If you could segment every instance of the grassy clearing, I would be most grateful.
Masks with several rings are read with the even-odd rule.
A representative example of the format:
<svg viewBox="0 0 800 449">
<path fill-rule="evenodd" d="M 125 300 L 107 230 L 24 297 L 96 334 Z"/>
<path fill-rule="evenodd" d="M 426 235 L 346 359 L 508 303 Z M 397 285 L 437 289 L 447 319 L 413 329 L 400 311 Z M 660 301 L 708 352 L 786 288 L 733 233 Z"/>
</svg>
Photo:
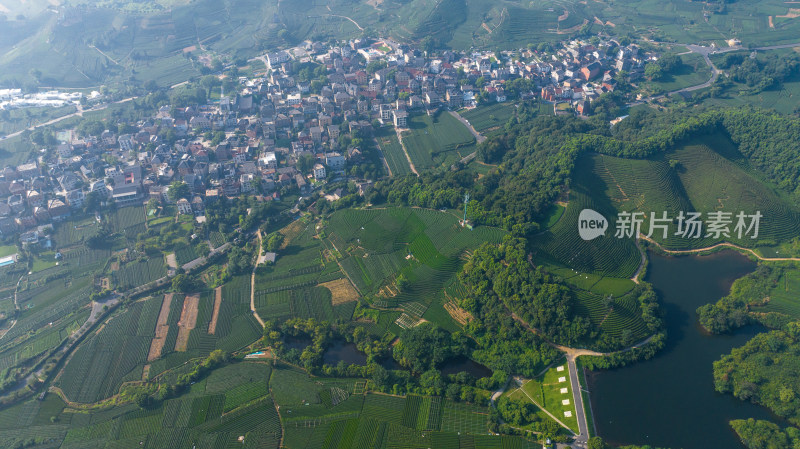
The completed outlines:
<svg viewBox="0 0 800 449">
<path fill-rule="evenodd" d="M 521 388 L 524 392 L 526 397 L 531 398 L 565 424 L 572 430 L 577 433 L 577 416 L 573 402 L 573 388 L 578 387 L 571 384 L 565 360 L 564 363 L 558 364 L 547 371 L 540 377 L 525 382 Z M 565 412 L 572 416 L 565 416 Z"/>
</svg>

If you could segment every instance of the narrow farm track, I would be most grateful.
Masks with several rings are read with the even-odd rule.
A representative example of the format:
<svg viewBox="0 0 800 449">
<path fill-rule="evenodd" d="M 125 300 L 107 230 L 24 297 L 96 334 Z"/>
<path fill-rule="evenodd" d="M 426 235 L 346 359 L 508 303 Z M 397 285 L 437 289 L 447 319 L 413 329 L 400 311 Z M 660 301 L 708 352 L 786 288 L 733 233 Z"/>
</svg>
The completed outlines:
<svg viewBox="0 0 800 449">
<path fill-rule="evenodd" d="M 646 253 L 642 248 L 639 242 L 639 237 L 638 234 L 635 242 L 637 249 L 641 255 L 640 264 L 637 270 L 631 278 L 634 283 L 638 284 L 640 283 L 639 279 L 644 268 L 647 262 Z"/>
<path fill-rule="evenodd" d="M 331 14 L 327 14 L 327 16 L 343 18 L 348 20 L 354 24 L 360 31 L 364 31 L 364 28 L 363 28 L 353 19 L 349 17 L 341 15 Z"/>
<path fill-rule="evenodd" d="M 256 270 L 258 266 L 263 260 L 264 255 L 263 252 L 261 230 L 260 232 L 260 228 L 257 234 L 258 240 L 259 255 L 251 275 L 251 282 L 250 309 L 253 314 L 254 318 L 258 321 L 263 329 L 265 323 L 256 310 L 255 305 L 254 299 L 255 295 L 255 280 Z"/>
<path fill-rule="evenodd" d="M 415 175 L 419 176 L 419 174 L 415 167 L 405 146 L 403 142 L 402 136 L 402 132 L 398 130 L 396 131 L 398 139 L 398 140 L 402 148 L 408 162 L 411 170 Z"/>
<path fill-rule="evenodd" d="M 662 247 L 659 243 L 640 233 L 640 238 L 647 241 L 666 253 L 671 255 L 696 254 L 705 252 L 724 247 L 731 248 L 743 252 L 749 253 L 761 261 L 800 261 L 800 258 L 795 257 L 787 258 L 770 258 L 764 257 L 755 252 L 754 250 L 726 242 L 719 243 L 708 247 L 688 250 L 669 250 Z"/>
<path fill-rule="evenodd" d="M 458 120 L 467 127 L 470 132 L 475 138 L 479 144 L 485 141 L 487 138 L 478 132 L 472 125 L 472 124 L 457 112 L 455 111 L 448 111 L 450 115 Z"/>
</svg>

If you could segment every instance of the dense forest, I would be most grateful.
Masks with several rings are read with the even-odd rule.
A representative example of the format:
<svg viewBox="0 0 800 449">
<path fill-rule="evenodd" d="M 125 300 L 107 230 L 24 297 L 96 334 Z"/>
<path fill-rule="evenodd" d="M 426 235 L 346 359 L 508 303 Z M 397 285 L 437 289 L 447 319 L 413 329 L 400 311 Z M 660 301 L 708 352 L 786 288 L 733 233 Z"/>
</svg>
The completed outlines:
<svg viewBox="0 0 800 449">
<path fill-rule="evenodd" d="M 779 416 L 795 424 L 800 424 L 800 348 L 800 323 L 792 322 L 787 325 L 785 331 L 773 331 L 757 335 L 742 347 L 733 349 L 729 355 L 724 356 L 714 364 L 714 381 L 716 390 L 722 393 L 732 393 L 735 397 L 766 406 Z"/>
<path fill-rule="evenodd" d="M 783 273 L 782 268 L 764 264 L 760 264 L 755 271 L 735 281 L 732 286 L 730 293 L 714 304 L 706 304 L 697 309 L 700 324 L 709 332 L 717 334 L 726 333 L 751 323 L 756 319 L 769 327 L 780 328 L 782 323 L 781 318 L 774 313 L 770 314 L 749 314 L 749 307 L 761 304 L 768 296 L 769 292 L 777 283 Z"/>
<path fill-rule="evenodd" d="M 800 448 L 800 430 L 794 427 L 790 427 L 782 429 L 776 424 L 762 420 L 755 420 L 751 418 L 746 420 L 734 420 L 730 422 L 732 427 L 739 437 L 744 445 L 749 449 L 795 448 Z"/>
</svg>

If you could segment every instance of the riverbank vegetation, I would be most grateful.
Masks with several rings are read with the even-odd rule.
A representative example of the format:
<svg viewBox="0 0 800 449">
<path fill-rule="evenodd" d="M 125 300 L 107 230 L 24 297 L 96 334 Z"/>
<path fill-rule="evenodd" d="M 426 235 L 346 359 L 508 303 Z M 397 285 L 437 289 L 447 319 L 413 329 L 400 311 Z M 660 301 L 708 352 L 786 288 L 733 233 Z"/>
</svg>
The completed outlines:
<svg viewBox="0 0 800 449">
<path fill-rule="evenodd" d="M 731 393 L 737 398 L 763 405 L 779 416 L 794 424 L 800 424 L 800 381 L 796 375 L 800 362 L 800 323 L 792 322 L 786 326 L 786 330 L 774 331 L 759 334 L 741 347 L 733 349 L 730 354 L 724 356 L 714 364 L 714 382 L 716 390 L 722 393 Z"/>
</svg>

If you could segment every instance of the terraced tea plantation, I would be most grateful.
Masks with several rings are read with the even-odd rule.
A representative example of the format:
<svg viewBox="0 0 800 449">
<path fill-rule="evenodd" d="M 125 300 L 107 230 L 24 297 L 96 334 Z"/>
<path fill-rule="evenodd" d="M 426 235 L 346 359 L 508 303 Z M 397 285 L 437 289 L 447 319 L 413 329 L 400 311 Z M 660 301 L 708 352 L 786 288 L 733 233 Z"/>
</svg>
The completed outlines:
<svg viewBox="0 0 800 449">
<path fill-rule="evenodd" d="M 456 275 L 469 251 L 486 241 L 499 243 L 505 232 L 497 228 L 477 227 L 473 230 L 461 227 L 458 218 L 450 213 L 414 208 L 391 208 L 378 210 L 342 210 L 333 214 L 327 227 L 327 238 L 323 243 L 342 259 L 338 260 L 346 275 L 360 292 L 379 308 L 401 307 L 412 323 L 424 318 L 450 329 L 458 328 L 442 306 L 445 302 L 444 289 L 454 281 Z M 394 332 L 400 332 L 399 328 L 392 326 Z"/>
<path fill-rule="evenodd" d="M 284 320 L 293 317 L 308 318 L 313 317 L 321 320 L 334 321 L 338 319 L 347 320 L 351 318 L 358 296 L 354 289 L 347 289 L 347 285 L 337 289 L 334 285 L 348 284 L 335 260 L 316 236 L 315 223 L 298 220 L 279 231 L 284 237 L 282 247 L 277 250 L 278 258 L 275 264 L 258 268 L 255 279 L 255 308 L 263 319 Z"/>
<path fill-rule="evenodd" d="M 760 181 L 737 156 L 736 150 L 726 136 L 714 135 L 681 146 L 655 160 L 632 160 L 599 155 L 581 156 L 576 163 L 568 208 L 558 223 L 534 239 L 541 250 L 538 255 L 540 263 L 565 266 L 584 273 L 623 278 L 632 277 L 641 259 L 632 238 L 614 238 L 615 222 L 619 212 L 642 212 L 646 218 L 640 227 L 643 234 L 649 233 L 649 221 L 654 212 L 659 215 L 667 211 L 669 231 L 666 240 L 657 228 L 652 237 L 670 249 L 687 249 L 707 247 L 725 241 L 747 247 L 770 245 L 789 240 L 800 232 L 800 213 L 766 184 Z M 677 227 L 676 217 L 680 211 L 702 213 L 702 219 L 707 222 L 709 212 L 731 212 L 728 237 L 722 235 L 718 238 L 709 235 L 705 225 L 699 238 L 689 238 L 676 235 Z M 591 241 L 583 241 L 577 232 L 579 211 L 589 208 L 607 217 L 609 227 L 604 236 Z M 740 239 L 734 231 L 737 221 L 735 217 L 740 211 L 749 214 L 762 213 L 757 239 L 745 234 Z"/>
<path fill-rule="evenodd" d="M 353 394 L 353 390 L 347 391 L 347 398 L 334 405 L 319 399 L 328 395 L 333 390 L 345 391 L 340 379 L 321 379 L 309 384 L 301 401 L 295 398 L 293 403 L 288 395 L 283 399 L 275 392 L 284 422 L 284 444 L 291 449 L 382 447 L 404 449 L 435 447 L 440 448 L 531 448 L 540 446 L 519 437 L 489 435 L 488 427 L 489 411 L 488 406 L 455 402 L 439 397 L 409 395 L 405 397 L 380 394 Z M 297 371 L 278 369 L 286 373 L 280 377 L 281 383 L 297 387 L 303 380 L 303 374 Z M 273 374 L 273 385 L 277 385 L 276 378 Z"/>
</svg>

